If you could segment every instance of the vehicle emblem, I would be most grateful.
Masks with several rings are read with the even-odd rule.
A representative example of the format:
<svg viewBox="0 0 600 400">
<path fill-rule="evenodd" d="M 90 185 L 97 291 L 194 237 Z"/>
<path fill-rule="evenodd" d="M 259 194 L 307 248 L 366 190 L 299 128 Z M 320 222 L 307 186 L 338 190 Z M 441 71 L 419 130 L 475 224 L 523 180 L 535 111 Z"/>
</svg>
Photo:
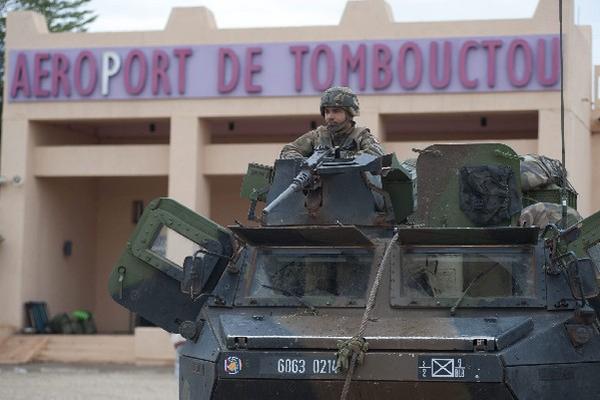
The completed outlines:
<svg viewBox="0 0 600 400">
<path fill-rule="evenodd" d="M 437 377 L 454 378 L 454 359 L 432 359 L 432 377 Z"/>
<path fill-rule="evenodd" d="M 231 375 L 235 375 L 242 371 L 242 360 L 236 356 L 228 356 L 224 361 L 224 368 L 225 372 Z"/>
</svg>

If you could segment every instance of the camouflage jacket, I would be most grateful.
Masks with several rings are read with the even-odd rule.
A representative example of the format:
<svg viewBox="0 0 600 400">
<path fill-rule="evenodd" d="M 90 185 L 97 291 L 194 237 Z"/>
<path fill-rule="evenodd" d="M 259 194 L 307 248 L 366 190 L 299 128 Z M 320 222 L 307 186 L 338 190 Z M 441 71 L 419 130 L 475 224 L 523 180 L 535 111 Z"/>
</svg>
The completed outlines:
<svg viewBox="0 0 600 400">
<path fill-rule="evenodd" d="M 383 148 L 375 137 L 368 128 L 363 127 L 353 126 L 349 132 L 332 135 L 325 126 L 321 125 L 316 129 L 308 132 L 292 142 L 284 146 L 280 154 L 280 158 L 285 159 L 308 157 L 313 153 L 316 148 L 330 148 L 336 146 L 340 146 L 341 150 L 347 154 L 355 154 L 363 152 L 379 156 L 384 154 Z"/>
</svg>

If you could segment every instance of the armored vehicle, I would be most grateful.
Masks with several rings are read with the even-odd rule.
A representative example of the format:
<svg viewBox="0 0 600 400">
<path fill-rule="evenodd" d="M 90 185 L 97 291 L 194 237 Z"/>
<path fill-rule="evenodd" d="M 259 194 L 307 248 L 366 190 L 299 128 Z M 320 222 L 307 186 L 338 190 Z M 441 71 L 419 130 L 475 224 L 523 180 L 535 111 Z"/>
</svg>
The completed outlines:
<svg viewBox="0 0 600 400">
<path fill-rule="evenodd" d="M 223 227 L 165 197 L 150 203 L 110 277 L 109 290 L 115 301 L 167 331 L 182 334 L 187 340 L 181 353 L 179 382 L 181 399 L 516 399 L 600 399 L 600 339 L 596 308 L 598 303 L 597 265 L 600 260 L 600 212 L 580 221 L 575 211 L 576 193 L 566 183 L 563 168 L 542 157 L 537 168 L 547 179 L 540 188 L 530 184 L 531 170 L 522 170 L 526 162 L 505 144 L 434 145 L 418 151 L 417 161 L 399 162 L 393 154 L 380 157 L 362 154 L 351 157 L 336 149 L 319 150 L 308 159 L 276 160 L 274 167 L 251 164 L 243 181 L 242 195 L 250 200 L 249 224 Z M 563 190 L 571 197 L 566 215 L 559 204 Z"/>
</svg>

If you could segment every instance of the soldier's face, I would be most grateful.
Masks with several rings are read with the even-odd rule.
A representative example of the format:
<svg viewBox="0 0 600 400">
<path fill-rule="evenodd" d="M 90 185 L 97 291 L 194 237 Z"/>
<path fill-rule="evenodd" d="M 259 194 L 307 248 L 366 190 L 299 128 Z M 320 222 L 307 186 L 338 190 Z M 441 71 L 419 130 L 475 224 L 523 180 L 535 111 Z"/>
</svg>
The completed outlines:
<svg viewBox="0 0 600 400">
<path fill-rule="evenodd" d="M 325 107 L 324 111 L 324 115 L 325 121 L 327 126 L 338 126 L 344 123 L 347 119 L 347 115 L 344 109 L 335 107 Z"/>
</svg>

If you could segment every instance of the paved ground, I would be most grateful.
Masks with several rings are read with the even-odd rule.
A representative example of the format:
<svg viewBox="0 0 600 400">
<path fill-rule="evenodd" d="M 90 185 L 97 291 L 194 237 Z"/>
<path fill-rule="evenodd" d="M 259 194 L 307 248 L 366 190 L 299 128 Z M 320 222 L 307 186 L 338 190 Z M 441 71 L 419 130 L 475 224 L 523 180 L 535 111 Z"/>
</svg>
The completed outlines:
<svg viewBox="0 0 600 400">
<path fill-rule="evenodd" d="M 177 390 L 177 382 L 171 367 L 142 367 L 115 365 L 46 364 L 27 364 L 18 366 L 0 366 L 0 400 L 150 400 L 178 400 Z"/>
</svg>

